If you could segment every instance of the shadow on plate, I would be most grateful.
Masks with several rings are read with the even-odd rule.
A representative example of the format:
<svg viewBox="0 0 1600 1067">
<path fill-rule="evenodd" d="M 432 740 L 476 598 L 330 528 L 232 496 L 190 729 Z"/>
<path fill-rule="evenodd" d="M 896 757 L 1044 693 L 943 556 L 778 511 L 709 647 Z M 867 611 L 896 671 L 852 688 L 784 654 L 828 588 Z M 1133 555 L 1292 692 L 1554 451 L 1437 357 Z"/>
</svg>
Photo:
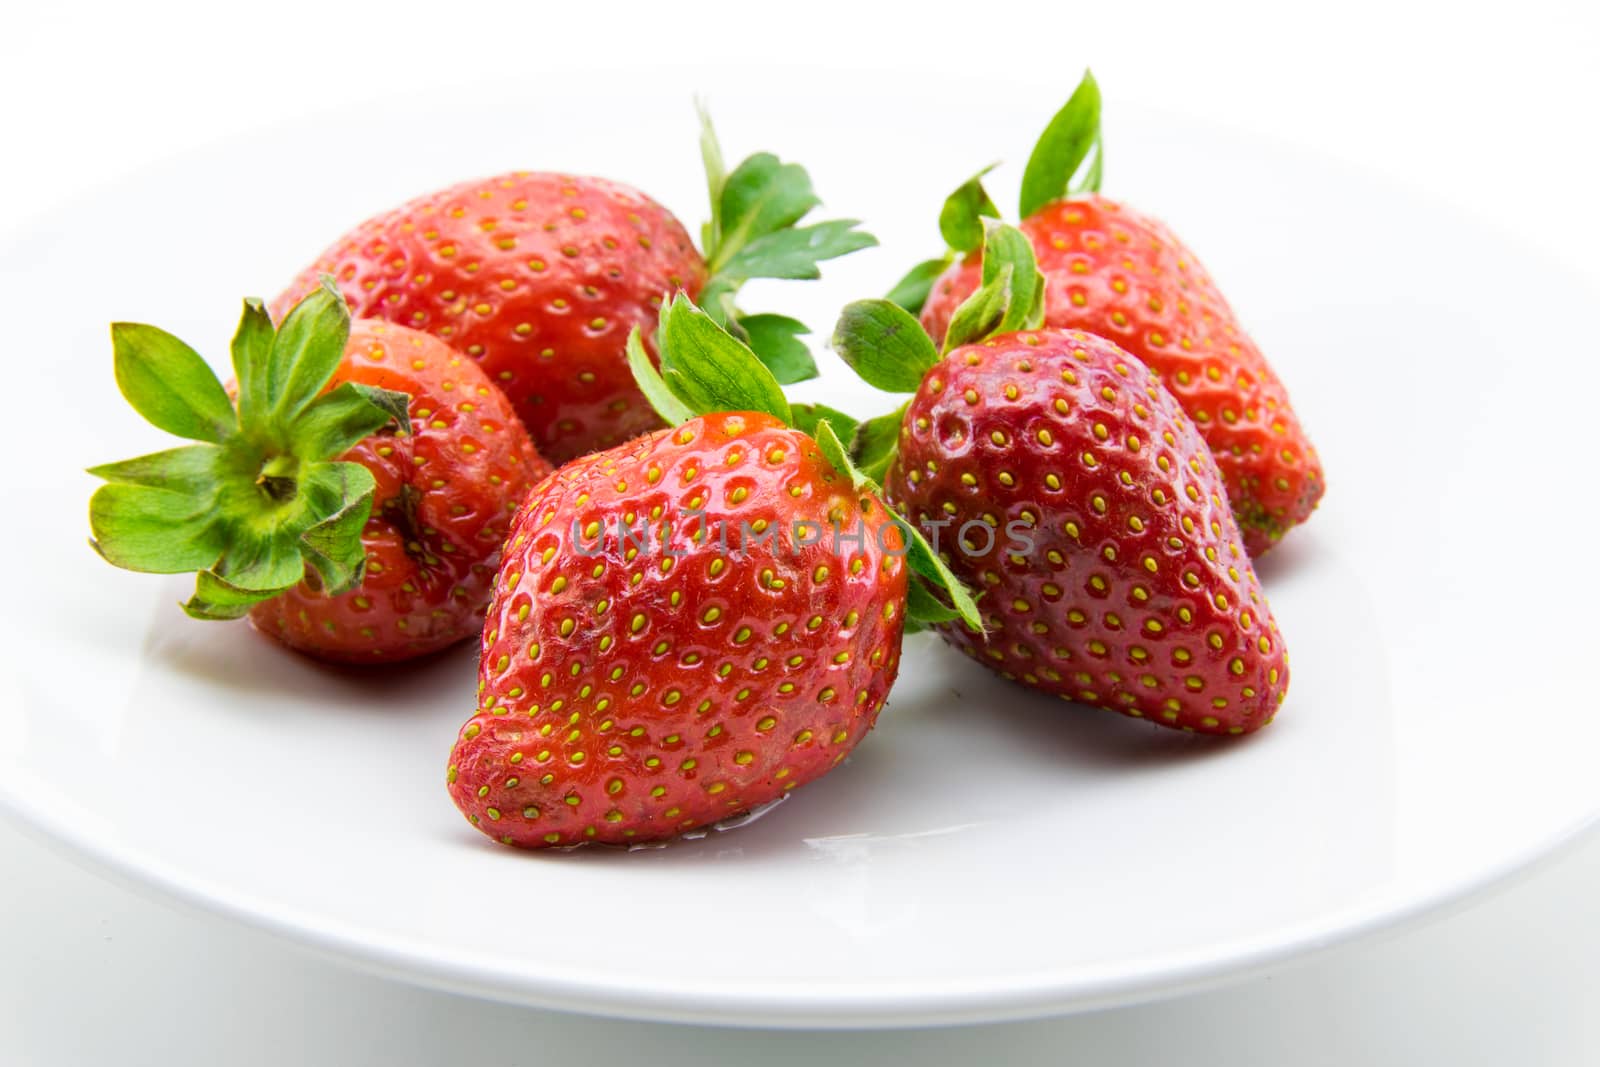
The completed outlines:
<svg viewBox="0 0 1600 1067">
<path fill-rule="evenodd" d="M 582 846 L 565 850 L 518 850 L 499 845 L 463 823 L 454 839 L 460 846 L 502 852 L 508 861 L 653 865 L 712 861 L 725 858 L 789 860 L 807 853 L 828 853 L 828 845 L 857 840 L 863 847 L 976 830 L 1011 815 L 1003 806 L 989 811 L 960 794 L 982 795 L 982 784 L 963 780 L 965 766 L 1006 767 L 1017 776 L 1039 781 L 1048 797 L 1050 782 L 1080 787 L 1095 780 L 1156 773 L 1172 767 L 1229 758 L 1259 744 L 1271 731 L 1244 738 L 1216 738 L 1182 733 L 1098 709 L 1061 701 L 1007 682 L 942 646 L 929 634 L 924 675 L 936 676 L 936 685 L 923 682 L 890 701 L 877 728 L 825 781 L 805 786 L 754 817 L 736 817 L 731 828 L 712 828 L 666 842 L 632 847 Z M 874 814 L 904 808 L 893 801 L 905 795 L 928 796 L 923 823 L 913 826 L 883 824 Z M 1055 799 L 1066 800 L 1064 787 Z"/>
<path fill-rule="evenodd" d="M 417 659 L 388 665 L 346 665 L 326 663 L 294 651 L 256 631 L 247 622 L 195 623 L 179 615 L 175 620 L 157 616 L 148 629 L 143 652 L 146 661 L 206 686 L 221 686 L 231 691 L 282 698 L 271 702 L 227 701 L 234 708 L 268 707 L 306 702 L 315 705 L 337 704 L 342 711 L 370 712 L 390 717 L 403 714 L 432 715 L 441 702 L 453 708 L 471 709 L 476 673 L 476 642 L 468 641 Z"/>
</svg>

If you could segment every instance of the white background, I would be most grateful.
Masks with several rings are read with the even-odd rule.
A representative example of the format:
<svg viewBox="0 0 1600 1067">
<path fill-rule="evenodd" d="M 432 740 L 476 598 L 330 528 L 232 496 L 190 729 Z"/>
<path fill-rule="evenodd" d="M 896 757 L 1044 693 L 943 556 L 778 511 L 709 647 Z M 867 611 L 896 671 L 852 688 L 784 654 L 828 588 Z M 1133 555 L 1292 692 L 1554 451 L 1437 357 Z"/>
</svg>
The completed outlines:
<svg viewBox="0 0 1600 1067">
<path fill-rule="evenodd" d="M 1040 100 L 1058 100 L 1091 63 L 1111 99 L 1160 107 L 1351 160 L 1536 243 L 1600 286 L 1596 116 L 1600 103 L 1600 29 L 1591 4 L 1535 2 L 1495 8 L 1469 3 L 1212 4 L 897 5 L 877 12 L 864 4 L 730 5 L 532 4 L 504 5 L 211 5 L 190 9 L 121 3 L 7 11 L 0 27 L 0 229 L 176 152 L 300 115 L 338 110 L 358 130 L 362 111 L 428 87 L 463 106 L 509 82 L 570 98 L 579 121 L 584 88 L 598 78 L 638 85 L 642 107 L 663 108 L 657 85 L 703 68 L 723 87 L 743 77 L 804 96 L 807 84 L 889 69 L 911 84 L 954 77 L 981 91 L 986 70 L 1038 84 Z M 1035 1024 L 894 1035 L 770 1035 L 595 1021 L 463 1001 L 354 975 L 219 921 L 178 914 L 83 873 L 7 829 L 0 829 L 0 1064 L 309 1063 L 847 1061 L 890 1055 L 932 1064 L 990 1060 L 1156 1064 L 1587 1064 L 1600 1060 L 1600 1019 L 1587 1012 L 1600 993 L 1600 843 L 1588 843 L 1497 899 L 1382 945 L 1351 948 L 1277 976 L 1167 1004 Z M 1373 233 L 1373 255 L 1408 255 L 1426 273 L 1431 252 L 1396 234 Z M 1493 299 L 1495 275 L 1518 264 L 1484 263 L 1484 288 L 1462 302 Z M 83 285 L 115 284 L 94 276 L 94 249 L 85 249 Z M 952 175 L 971 161 L 951 130 Z M 0 310 L 26 315 L 12 294 L 0 294 Z M 1447 375 L 1450 353 L 1429 353 Z"/>
</svg>

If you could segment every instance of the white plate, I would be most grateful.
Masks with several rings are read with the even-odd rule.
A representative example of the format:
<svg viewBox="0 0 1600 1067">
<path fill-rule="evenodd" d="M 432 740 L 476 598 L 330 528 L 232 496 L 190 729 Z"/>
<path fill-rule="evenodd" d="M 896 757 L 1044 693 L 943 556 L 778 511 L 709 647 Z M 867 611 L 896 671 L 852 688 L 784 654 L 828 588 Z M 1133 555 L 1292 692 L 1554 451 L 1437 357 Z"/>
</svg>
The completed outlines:
<svg viewBox="0 0 1600 1067">
<path fill-rule="evenodd" d="M 701 195 L 686 92 L 646 102 L 588 93 L 580 129 L 560 102 L 521 88 L 434 122 L 408 113 L 311 121 L 208 147 L 13 235 L 2 266 L 10 384 L 0 772 L 3 805 L 46 836 L 120 874 L 389 975 L 530 1004 L 667 1019 L 838 1026 L 1020 1017 L 1147 997 L 1238 974 L 1412 917 L 1508 874 L 1582 829 L 1600 809 L 1600 726 L 1590 673 L 1598 635 L 1587 470 L 1596 379 L 1589 294 L 1509 238 L 1333 164 L 1113 106 L 1109 190 L 1164 216 L 1198 249 L 1286 380 L 1325 460 L 1330 493 L 1317 516 L 1260 569 L 1294 659 L 1294 685 L 1278 723 L 1242 743 L 1208 742 L 1045 699 L 1001 683 L 926 636 L 910 641 L 900 685 L 878 729 L 847 764 L 750 826 L 653 851 L 522 854 L 494 846 L 460 819 L 443 789 L 445 755 L 473 700 L 470 650 L 384 677 L 328 670 L 280 650 L 240 626 L 191 623 L 176 608 L 183 582 L 114 572 L 85 548 L 86 465 L 161 446 L 114 394 L 104 322 L 117 317 L 159 322 L 221 360 L 241 294 L 267 295 L 346 224 L 432 185 L 519 165 L 575 168 L 635 180 L 695 224 Z M 768 145 L 809 164 L 832 209 L 866 218 L 889 247 L 835 267 L 823 285 L 761 288 L 751 304 L 782 302 L 824 330 L 846 299 L 879 290 L 938 243 L 933 221 L 944 191 L 994 155 L 1020 161 L 1055 101 L 1032 90 L 1011 110 L 978 99 L 921 100 L 856 85 L 764 98 L 746 88 L 714 98 L 730 155 Z M 882 408 L 831 360 L 817 394 L 866 414 Z"/>
</svg>

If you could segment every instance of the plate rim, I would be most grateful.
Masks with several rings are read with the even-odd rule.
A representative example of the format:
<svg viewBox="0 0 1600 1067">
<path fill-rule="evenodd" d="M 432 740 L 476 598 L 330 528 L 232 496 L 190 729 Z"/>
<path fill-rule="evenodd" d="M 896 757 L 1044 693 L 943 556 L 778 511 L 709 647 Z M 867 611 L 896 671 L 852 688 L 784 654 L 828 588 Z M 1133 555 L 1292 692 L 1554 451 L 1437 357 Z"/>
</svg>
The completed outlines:
<svg viewBox="0 0 1600 1067">
<path fill-rule="evenodd" d="M 1151 956 L 1134 964 L 1073 975 L 1070 970 L 1036 972 L 1002 981 L 919 983 L 877 979 L 859 986 L 813 980 L 789 988 L 768 983 L 754 992 L 731 982 L 700 982 L 667 990 L 631 986 L 624 980 L 575 979 L 569 974 L 513 973 L 472 961 L 471 955 L 423 951 L 352 923 L 311 916 L 183 875 L 179 868 L 72 828 L 74 823 L 26 800 L 26 791 L 0 779 L 0 815 L 52 851 L 145 895 L 151 891 L 190 910 L 231 921 L 371 975 L 471 997 L 543 1009 L 651 1022 L 842 1030 L 1021 1021 L 1145 1003 L 1243 980 L 1288 962 L 1306 962 L 1326 952 L 1441 918 L 1554 862 L 1600 827 L 1600 807 L 1455 881 L 1441 881 L 1395 905 L 1389 893 L 1307 920 L 1185 952 Z"/>
</svg>

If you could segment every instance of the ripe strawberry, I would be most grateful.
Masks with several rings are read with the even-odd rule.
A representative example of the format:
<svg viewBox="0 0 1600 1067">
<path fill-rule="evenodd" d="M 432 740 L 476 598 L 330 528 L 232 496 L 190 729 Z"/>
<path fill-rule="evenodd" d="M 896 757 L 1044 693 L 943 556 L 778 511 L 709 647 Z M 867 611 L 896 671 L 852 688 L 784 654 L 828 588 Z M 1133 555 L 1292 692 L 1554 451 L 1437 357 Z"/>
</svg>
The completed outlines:
<svg viewBox="0 0 1600 1067">
<path fill-rule="evenodd" d="M 196 353 L 155 327 L 120 324 L 113 329 L 119 383 L 132 405 L 158 427 L 204 442 L 92 470 L 107 481 L 90 502 L 95 546 L 110 562 L 130 569 L 168 573 L 199 570 L 196 595 L 183 607 L 205 620 L 248 616 L 261 631 L 319 659 L 385 663 L 435 651 L 479 632 L 509 518 L 528 487 L 551 469 L 533 449 L 508 402 L 476 365 L 431 336 L 381 322 L 350 322 L 343 300 L 332 289 L 319 289 L 290 312 L 276 333 L 260 304 L 249 301 L 234 346 L 238 407 Z"/>
<path fill-rule="evenodd" d="M 483 638 L 479 709 L 460 732 L 447 772 L 451 797 L 475 827 L 505 843 L 529 848 L 590 842 L 627 843 L 667 837 L 765 804 L 837 766 L 871 728 L 898 669 L 908 575 L 904 530 L 852 468 L 826 422 L 814 438 L 786 424 L 792 415 L 776 383 L 750 354 L 680 298 L 663 317 L 665 382 L 636 346 L 633 361 L 649 396 L 681 425 L 570 463 L 534 489 L 515 519 Z M 685 387 L 688 362 L 723 359 L 722 399 Z M 751 410 L 694 415 L 695 407 L 742 400 Z"/>
<path fill-rule="evenodd" d="M 475 359 L 511 398 L 541 450 L 557 461 L 637 435 L 658 425 L 654 414 L 634 388 L 620 349 L 631 328 L 654 320 L 661 294 L 679 286 L 698 292 L 706 278 L 705 265 L 682 226 L 657 204 L 630 188 L 604 180 L 544 173 L 519 173 L 455 186 L 420 198 L 361 224 L 308 267 L 272 306 L 276 315 L 316 285 L 319 275 L 332 274 L 357 316 L 379 317 L 433 334 Z"/>
<path fill-rule="evenodd" d="M 1325 490 L 1320 461 L 1291 406 L 1284 387 L 1195 256 L 1163 224 L 1099 194 L 1099 95 L 1089 76 L 1043 136 L 1024 178 L 1021 229 L 1031 241 L 1048 286 L 1048 327 L 1084 329 L 1111 339 L 1155 370 L 1198 427 L 1223 472 L 1233 509 L 1251 554 L 1263 552 L 1311 514 Z M 921 311 L 922 324 L 935 337 L 942 337 L 955 308 L 978 287 L 982 258 L 969 246 L 968 255 L 939 275 Z M 973 210 L 992 212 L 992 204 L 968 186 L 957 196 Z M 1094 158 L 1086 183 L 1072 188 L 1068 182 L 1092 146 Z M 953 229 L 958 243 L 971 241 L 971 221 Z"/>
<path fill-rule="evenodd" d="M 954 350 L 925 378 L 908 411 L 885 486 L 891 503 L 925 528 L 943 519 L 956 535 L 949 562 L 957 575 L 988 594 L 982 599 L 987 635 L 945 624 L 954 643 L 1027 684 L 1074 700 L 1205 732 L 1248 732 L 1271 720 L 1289 681 L 1284 647 L 1229 510 L 1221 475 L 1189 418 L 1142 363 L 1107 340 L 1078 331 L 1043 330 L 1009 334 Z M 1013 522 L 1032 532 L 1030 549 L 1010 552 L 1003 530 Z"/>
<path fill-rule="evenodd" d="M 925 530 L 945 532 L 942 555 L 958 577 L 985 592 L 980 602 L 987 633 L 945 623 L 946 639 L 1006 676 L 1055 695 L 1188 730 L 1233 734 L 1250 732 L 1270 721 L 1284 698 L 1289 677 L 1284 645 L 1231 515 L 1221 473 L 1190 418 L 1145 364 L 1110 341 L 1081 331 L 1012 327 L 1036 318 L 1037 275 L 1025 237 L 1007 227 L 993 227 L 986 246 L 995 278 L 956 316 L 958 341 L 985 329 L 971 314 L 989 294 L 1006 297 L 992 321 L 1002 333 L 955 347 L 941 358 L 908 313 L 883 300 L 847 308 L 834 344 L 875 385 L 916 391 L 907 408 L 887 418 L 898 429 L 894 446 L 866 462 L 887 464 L 886 493 L 891 505 Z"/>
<path fill-rule="evenodd" d="M 511 517 L 527 490 L 552 470 L 532 446 L 506 398 L 472 362 L 434 337 L 387 323 L 364 320 L 354 323 L 344 358 L 331 382 L 356 382 L 409 394 L 410 435 L 377 434 L 359 441 L 340 458 L 363 465 L 375 476 L 374 505 L 362 533 L 366 564 L 360 589 L 331 598 L 308 580 L 252 609 L 253 624 L 290 645 L 326 659 L 368 661 L 404 658 L 433 651 L 479 634 Z"/>
<path fill-rule="evenodd" d="M 507 393 L 541 453 L 556 462 L 615 444 L 662 425 L 634 384 L 622 350 L 631 329 L 653 326 L 664 295 L 682 288 L 753 344 L 783 381 L 797 381 L 817 373 L 804 346 L 793 338 L 806 328 L 795 320 L 773 315 L 742 316 L 733 306 L 733 295 L 749 277 L 815 278 L 819 262 L 876 243 L 848 221 L 795 226 L 818 203 L 804 170 L 763 152 L 724 176 L 719 150 L 707 122 L 703 142 L 712 200 L 704 257 L 672 214 L 639 191 L 604 179 L 524 171 L 466 183 L 424 196 L 364 222 L 320 255 L 272 306 L 276 316 L 316 285 L 319 275 L 331 274 L 359 317 L 378 317 L 433 334 L 475 359 Z"/>
</svg>

